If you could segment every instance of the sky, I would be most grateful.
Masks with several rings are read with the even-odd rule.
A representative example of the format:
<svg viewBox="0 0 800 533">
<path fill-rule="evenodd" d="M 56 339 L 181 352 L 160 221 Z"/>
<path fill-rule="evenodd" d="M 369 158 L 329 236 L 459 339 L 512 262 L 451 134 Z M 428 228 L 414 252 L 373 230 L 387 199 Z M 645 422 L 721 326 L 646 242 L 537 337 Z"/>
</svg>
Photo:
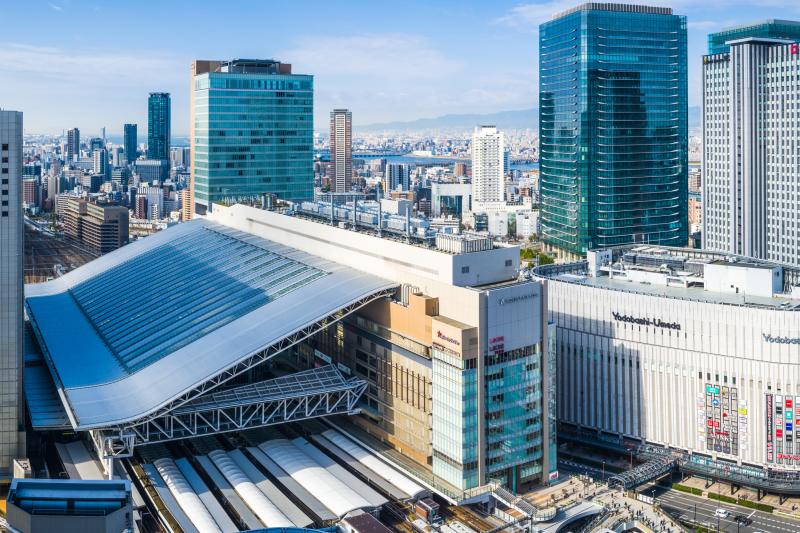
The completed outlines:
<svg viewBox="0 0 800 533">
<path fill-rule="evenodd" d="M 487 113 L 538 107 L 538 25 L 556 13 L 581 3 L 576 1 L 548 0 L 527 3 L 501 0 L 406 0 L 399 2 L 370 1 L 186 0 L 133 1 L 63 0 L 0 0 L 0 107 L 23 111 L 26 133 L 57 133 L 78 126 L 85 136 L 96 135 L 104 125 L 109 135 L 121 134 L 123 122 L 139 123 L 140 133 L 146 130 L 148 92 L 171 92 L 173 137 L 188 133 L 189 65 L 195 59 L 270 58 L 293 64 L 294 72 L 315 75 L 315 127 L 324 131 L 330 110 L 338 106 L 352 109 L 354 126 L 456 113 Z M 689 51 L 689 105 L 700 105 L 700 68 L 708 33 L 734 25 L 769 18 L 800 20 L 799 0 L 667 0 L 653 4 L 673 7 L 675 13 L 687 16 Z"/>
</svg>

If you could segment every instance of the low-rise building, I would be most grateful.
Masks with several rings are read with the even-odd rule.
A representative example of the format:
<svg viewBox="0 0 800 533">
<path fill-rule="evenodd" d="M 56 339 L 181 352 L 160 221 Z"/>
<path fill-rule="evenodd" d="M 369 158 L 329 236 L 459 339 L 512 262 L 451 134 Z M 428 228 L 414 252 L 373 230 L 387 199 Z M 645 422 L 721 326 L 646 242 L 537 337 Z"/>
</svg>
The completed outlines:
<svg viewBox="0 0 800 533">
<path fill-rule="evenodd" d="M 128 209 L 121 206 L 96 204 L 80 198 L 68 198 L 64 214 L 64 231 L 66 235 L 102 254 L 114 250 L 127 243 L 129 238 L 129 216 Z"/>
</svg>

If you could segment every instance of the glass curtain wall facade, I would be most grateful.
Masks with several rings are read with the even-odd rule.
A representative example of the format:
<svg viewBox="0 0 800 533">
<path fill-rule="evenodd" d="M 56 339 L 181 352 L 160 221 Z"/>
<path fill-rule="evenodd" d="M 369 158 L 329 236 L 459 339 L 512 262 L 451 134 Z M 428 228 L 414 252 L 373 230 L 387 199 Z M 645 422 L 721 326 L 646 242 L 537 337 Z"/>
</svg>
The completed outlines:
<svg viewBox="0 0 800 533">
<path fill-rule="evenodd" d="M 433 474 L 460 490 L 465 490 L 479 485 L 478 475 L 479 447 L 478 439 L 479 425 L 477 357 L 464 358 L 459 354 L 448 350 L 442 346 L 434 344 L 431 350 L 433 379 L 432 393 L 434 414 L 432 421 L 433 431 Z"/>
<path fill-rule="evenodd" d="M 751 37 L 785 39 L 800 41 L 800 22 L 794 21 L 772 19 L 759 22 L 751 23 L 725 29 L 719 32 L 708 34 L 708 55 L 712 55 L 730 52 L 730 47 L 726 42 Z"/>
<path fill-rule="evenodd" d="M 148 137 L 147 158 L 153 160 L 168 160 L 170 148 L 171 116 L 171 101 L 169 93 L 151 93 L 148 100 Z"/>
<path fill-rule="evenodd" d="M 194 147 L 193 153 L 194 193 L 196 203 L 210 208 L 215 202 L 255 202 L 266 192 L 287 200 L 302 200 L 313 198 L 313 76 L 270 72 L 267 68 L 237 69 L 236 62 L 229 62 L 229 67 L 197 75 L 194 79 L 193 111 Z"/>
<path fill-rule="evenodd" d="M 540 163 L 541 225 L 545 243 L 580 256 L 592 248 L 637 242 L 667 245 L 685 245 L 688 236 L 687 145 L 687 56 L 686 19 L 664 8 L 616 4 L 585 4 L 561 14 L 540 27 Z"/>
<path fill-rule="evenodd" d="M 498 481 L 516 493 L 518 481 L 527 481 L 541 476 L 543 452 L 542 417 L 542 380 L 540 347 L 538 344 L 505 352 L 486 355 L 484 363 L 485 386 L 486 454 L 486 480 Z"/>
</svg>

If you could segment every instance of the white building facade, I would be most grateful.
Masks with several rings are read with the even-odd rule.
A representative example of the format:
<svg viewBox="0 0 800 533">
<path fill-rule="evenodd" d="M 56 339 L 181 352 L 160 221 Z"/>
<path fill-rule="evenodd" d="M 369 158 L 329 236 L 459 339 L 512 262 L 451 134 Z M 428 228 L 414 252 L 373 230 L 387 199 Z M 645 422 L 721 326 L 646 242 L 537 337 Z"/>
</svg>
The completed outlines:
<svg viewBox="0 0 800 533">
<path fill-rule="evenodd" d="M 10 476 L 12 462 L 24 448 L 24 423 L 20 406 L 20 386 L 22 371 L 23 339 L 23 237 L 22 182 L 23 117 L 21 112 L 0 110 L 0 355 L 0 474 Z"/>
<path fill-rule="evenodd" d="M 648 442 L 683 452 L 697 464 L 720 465 L 730 473 L 742 469 L 767 477 L 767 469 L 788 471 L 800 481 L 800 301 L 791 297 L 792 287 L 800 281 L 800 270 L 753 260 L 732 261 L 731 257 L 682 249 L 642 247 L 589 252 L 588 262 L 538 267 L 537 276 L 546 283 L 550 319 L 555 322 L 558 387 L 558 409 L 561 434 L 573 433 L 632 446 Z"/>
<path fill-rule="evenodd" d="M 728 42 L 730 52 L 703 56 L 703 178 L 702 187 L 703 209 L 703 245 L 706 249 L 800 265 L 800 190 L 796 187 L 800 177 L 800 54 L 797 43 L 779 39 L 749 37 Z"/>
<path fill-rule="evenodd" d="M 480 126 L 474 130 L 471 146 L 472 166 L 472 196 L 473 202 L 505 202 L 505 194 L 504 159 L 505 147 L 504 134 L 500 132 L 493 126 Z"/>
</svg>

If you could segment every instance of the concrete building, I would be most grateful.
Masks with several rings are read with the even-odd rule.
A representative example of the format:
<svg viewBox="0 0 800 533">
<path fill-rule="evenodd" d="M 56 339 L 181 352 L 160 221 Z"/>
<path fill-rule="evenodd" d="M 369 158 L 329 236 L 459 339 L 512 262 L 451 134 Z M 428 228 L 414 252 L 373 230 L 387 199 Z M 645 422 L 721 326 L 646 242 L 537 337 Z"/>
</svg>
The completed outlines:
<svg viewBox="0 0 800 533">
<path fill-rule="evenodd" d="M 128 209 L 122 206 L 115 206 L 92 203 L 86 200 L 77 198 L 69 198 L 66 203 L 66 208 L 64 212 L 64 231 L 65 235 L 102 254 L 115 250 L 128 242 L 129 236 L 129 216 Z"/>
<path fill-rule="evenodd" d="M 169 162 L 166 160 L 148 160 L 138 160 L 134 162 L 134 171 L 139 175 L 140 181 L 147 182 L 152 182 L 156 181 L 161 182 L 165 181 L 169 176 Z"/>
<path fill-rule="evenodd" d="M 391 192 L 400 191 L 410 191 L 410 180 L 409 165 L 404 163 L 387 163 L 385 167 L 384 179 L 383 182 L 384 193 L 387 197 Z"/>
<path fill-rule="evenodd" d="M 28 208 L 40 206 L 40 189 L 39 182 L 34 178 L 27 178 L 22 180 L 23 198 L 23 204 Z"/>
<path fill-rule="evenodd" d="M 472 162 L 472 196 L 474 202 L 505 202 L 505 188 L 504 165 L 505 142 L 503 133 L 498 131 L 495 126 L 481 126 L 473 131 L 471 148 Z"/>
<path fill-rule="evenodd" d="M 142 218 L 151 219 L 153 213 L 158 213 L 159 216 L 164 213 L 164 191 L 161 187 L 147 186 L 143 185 L 137 188 L 137 207 L 136 212 L 137 218 Z M 143 217 L 139 209 L 140 204 L 139 201 L 140 198 L 146 198 L 146 207 Z"/>
<path fill-rule="evenodd" d="M 78 128 L 72 128 L 67 131 L 66 156 L 66 163 L 68 164 L 77 160 L 80 156 L 80 132 Z"/>
<path fill-rule="evenodd" d="M 346 109 L 334 109 L 330 115 L 330 156 L 332 177 L 331 186 L 331 192 L 350 192 L 353 174 L 352 159 L 352 119 L 351 112 Z"/>
<path fill-rule="evenodd" d="M 22 208 L 23 118 L 22 112 L 0 110 L 0 414 L 0 475 L 9 476 L 13 460 L 24 452 L 24 422 L 22 415 L 20 392 L 22 374 L 23 338 L 23 218 Z"/>
<path fill-rule="evenodd" d="M 518 211 L 515 216 L 516 218 L 516 238 L 526 240 L 532 236 L 539 234 L 539 211 L 527 210 L 525 211 Z"/>
<path fill-rule="evenodd" d="M 313 198 L 313 76 L 292 74 L 292 65 L 271 60 L 234 59 L 229 61 L 196 60 L 191 67 L 190 118 L 191 163 L 190 188 L 194 195 L 197 213 L 203 214 L 217 202 L 257 202 L 265 194 L 274 194 L 283 200 L 303 200 Z M 228 129 L 231 113 L 236 114 L 241 128 L 227 131 L 224 138 L 210 133 Z M 220 101 L 219 106 L 208 106 L 210 100 Z"/>
<path fill-rule="evenodd" d="M 800 193 L 796 188 L 800 175 L 797 140 L 800 130 L 797 110 L 800 105 L 800 55 L 797 42 L 760 36 L 760 25 L 749 25 L 736 32 L 718 52 L 703 57 L 703 181 L 702 186 L 704 234 L 702 246 L 706 249 L 800 265 Z M 800 23 L 783 21 L 766 21 L 766 30 L 775 25 L 794 29 L 795 39 L 800 38 Z M 713 33 L 708 42 L 715 43 L 720 39 Z"/>
<path fill-rule="evenodd" d="M 453 173 L 454 177 L 458 178 L 467 176 L 467 163 L 462 162 L 458 162 L 454 164 Z"/>
<path fill-rule="evenodd" d="M 431 189 L 431 216 L 436 217 L 447 215 L 451 215 L 460 219 L 462 214 L 471 210 L 472 189 L 472 185 L 468 183 L 452 183 L 432 182 L 430 187 Z"/>
<path fill-rule="evenodd" d="M 95 148 L 92 153 L 93 167 L 93 173 L 99 175 L 105 176 L 107 172 L 108 160 L 108 155 L 106 149 L 102 148 Z"/>
<path fill-rule="evenodd" d="M 641 245 L 590 251 L 586 262 L 537 267 L 535 278 L 545 283 L 550 317 L 556 328 L 555 343 L 558 362 L 559 436 L 603 443 L 624 449 L 650 443 L 684 455 L 688 462 L 679 464 L 684 471 L 767 490 L 800 489 L 800 428 L 792 406 L 800 403 L 800 270 L 781 264 L 683 248 L 653 247 Z"/>
<path fill-rule="evenodd" d="M 307 365 L 335 363 L 345 374 L 367 380 L 368 386 L 361 403 L 363 415 L 353 420 L 360 429 L 402 451 L 437 489 L 453 496 L 495 478 L 514 490 L 522 483 L 546 481 L 555 469 L 554 419 L 549 418 L 553 407 L 552 371 L 540 284 L 518 280 L 519 247 L 495 248 L 486 236 L 441 236 L 441 247 L 416 246 L 365 231 L 353 231 L 303 218 L 237 205 L 215 208 L 209 219 L 230 226 L 337 262 L 356 271 L 372 273 L 401 284 L 396 298 L 371 302 L 294 350 L 297 359 Z"/>
<path fill-rule="evenodd" d="M 192 194 L 190 189 L 187 188 L 180 191 L 181 207 L 181 220 L 184 221 L 192 220 L 194 217 L 194 204 Z"/>
</svg>

